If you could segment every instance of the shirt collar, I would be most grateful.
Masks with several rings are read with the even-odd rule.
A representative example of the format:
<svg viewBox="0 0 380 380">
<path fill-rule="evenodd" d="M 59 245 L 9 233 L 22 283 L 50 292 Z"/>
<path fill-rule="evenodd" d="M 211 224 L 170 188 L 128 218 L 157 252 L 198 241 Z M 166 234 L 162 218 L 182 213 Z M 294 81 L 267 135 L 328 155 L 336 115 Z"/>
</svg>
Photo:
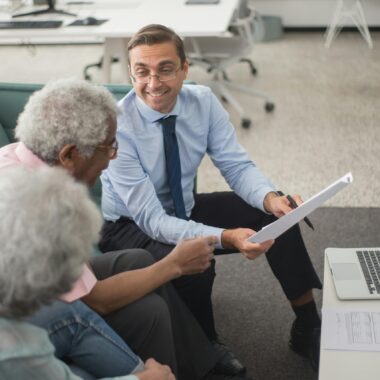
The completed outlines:
<svg viewBox="0 0 380 380">
<path fill-rule="evenodd" d="M 181 97 L 177 96 L 177 100 L 175 105 L 172 110 L 168 113 L 167 114 L 154 110 L 150 107 L 136 94 L 135 103 L 138 110 L 141 116 L 148 121 L 152 123 L 153 123 L 160 119 L 165 118 L 172 115 L 177 116 L 179 115 L 180 111 L 180 98 Z"/>
<path fill-rule="evenodd" d="M 26 164 L 30 167 L 36 167 L 45 166 L 46 164 L 29 149 L 27 148 L 23 142 L 20 142 L 17 146 L 15 150 L 15 152 L 20 161 L 24 164 Z"/>
</svg>

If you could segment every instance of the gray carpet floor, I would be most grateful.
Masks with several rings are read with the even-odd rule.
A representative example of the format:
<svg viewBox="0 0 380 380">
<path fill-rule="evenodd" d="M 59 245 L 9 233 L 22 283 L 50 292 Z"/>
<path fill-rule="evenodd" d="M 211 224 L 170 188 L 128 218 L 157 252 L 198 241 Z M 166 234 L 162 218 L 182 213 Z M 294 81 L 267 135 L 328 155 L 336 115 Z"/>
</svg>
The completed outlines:
<svg viewBox="0 0 380 380">
<path fill-rule="evenodd" d="M 213 297 L 217 325 L 220 333 L 248 367 L 248 373 L 256 380 L 317 380 L 317 374 L 313 372 L 308 362 L 291 351 L 288 347 L 289 332 L 294 315 L 278 283 L 272 274 L 264 255 L 253 261 L 248 261 L 239 254 L 217 256 L 217 274 Z M 322 280 L 323 274 L 324 249 L 328 247 L 357 247 L 380 246 L 380 208 L 338 208 L 319 208 L 310 217 L 315 227 L 315 231 L 310 230 L 303 221 L 301 225 L 302 232 L 313 263 Z M 315 291 L 315 297 L 318 305 L 321 306 L 322 291 Z"/>
</svg>

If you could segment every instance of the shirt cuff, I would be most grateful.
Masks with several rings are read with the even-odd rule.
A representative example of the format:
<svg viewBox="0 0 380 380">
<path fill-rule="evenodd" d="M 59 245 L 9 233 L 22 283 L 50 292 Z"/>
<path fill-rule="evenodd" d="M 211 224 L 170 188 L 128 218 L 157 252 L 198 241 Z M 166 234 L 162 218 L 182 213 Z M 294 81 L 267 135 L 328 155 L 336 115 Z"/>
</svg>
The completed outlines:
<svg viewBox="0 0 380 380">
<path fill-rule="evenodd" d="M 203 230 L 203 236 L 216 236 L 217 238 L 217 243 L 215 244 L 215 248 L 219 249 L 223 249 L 223 247 L 221 243 L 221 238 L 222 232 L 225 230 L 222 228 L 215 227 L 209 226 L 205 226 L 205 227 Z"/>
<path fill-rule="evenodd" d="M 265 213 L 269 215 L 270 213 L 267 212 L 264 207 L 264 200 L 266 195 L 271 192 L 276 192 L 276 190 L 268 186 L 261 189 L 260 190 L 256 195 L 256 199 L 258 200 L 257 204 L 255 201 L 255 206 Z"/>
</svg>

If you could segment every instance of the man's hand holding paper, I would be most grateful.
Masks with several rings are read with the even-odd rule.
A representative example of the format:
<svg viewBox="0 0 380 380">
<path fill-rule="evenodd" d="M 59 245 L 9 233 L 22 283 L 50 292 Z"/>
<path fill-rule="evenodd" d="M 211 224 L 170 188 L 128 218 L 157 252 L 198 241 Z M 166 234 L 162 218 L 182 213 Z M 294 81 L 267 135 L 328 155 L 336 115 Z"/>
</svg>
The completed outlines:
<svg viewBox="0 0 380 380">
<path fill-rule="evenodd" d="M 279 218 L 290 212 L 293 208 L 290 203 L 286 195 L 280 195 L 273 192 L 269 192 L 264 199 L 264 207 L 267 212 L 272 214 Z M 299 195 L 292 195 L 292 197 L 298 206 L 304 202 Z"/>
<path fill-rule="evenodd" d="M 257 243 L 249 242 L 248 239 L 255 231 L 251 229 L 247 228 L 239 228 L 235 229 L 227 229 L 223 231 L 222 236 L 222 242 L 223 248 L 229 248 L 236 249 L 240 252 L 247 258 L 251 260 L 255 259 L 262 254 L 268 251 L 273 244 L 275 240 L 271 240 L 261 243 Z"/>
<path fill-rule="evenodd" d="M 247 239 L 257 232 L 248 228 L 238 228 L 236 229 L 228 229 L 223 232 L 222 237 L 222 244 L 224 248 L 229 248 L 236 249 L 240 252 L 247 258 L 251 260 L 255 259 L 269 250 L 274 243 L 274 239 L 259 243 L 251 242 Z M 273 192 L 267 194 L 264 200 L 264 204 L 265 210 L 279 218 L 293 210 L 290 203 L 286 196 L 280 196 Z M 303 202 L 299 195 L 294 195 L 293 198 L 299 205 Z"/>
<path fill-rule="evenodd" d="M 261 243 L 271 239 L 274 239 L 286 231 L 308 215 L 322 204 L 332 197 L 353 181 L 352 174 L 348 173 L 309 199 L 305 202 L 299 204 L 299 207 L 294 208 L 289 212 L 285 213 L 281 218 L 263 228 L 248 239 L 250 242 Z M 268 210 L 274 209 L 274 203 L 277 207 L 276 212 L 280 213 L 286 209 L 283 199 L 283 197 L 278 197 L 277 201 L 273 195 L 267 202 L 268 204 Z M 299 197 L 297 201 L 292 199 L 290 196 L 286 196 L 290 206 L 295 201 L 298 205 L 298 201 L 302 201 Z M 309 221 L 308 225 L 312 227 Z M 265 199 L 264 201 L 264 207 L 265 205 Z"/>
</svg>

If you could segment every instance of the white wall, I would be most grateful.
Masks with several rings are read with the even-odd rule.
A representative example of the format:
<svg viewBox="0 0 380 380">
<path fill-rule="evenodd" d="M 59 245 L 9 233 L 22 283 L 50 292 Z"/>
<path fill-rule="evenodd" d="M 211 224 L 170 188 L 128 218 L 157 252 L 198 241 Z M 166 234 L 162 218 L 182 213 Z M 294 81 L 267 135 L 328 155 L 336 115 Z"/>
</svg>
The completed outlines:
<svg viewBox="0 0 380 380">
<path fill-rule="evenodd" d="M 257 10 L 262 14 L 278 15 L 282 17 L 283 23 L 284 26 L 293 27 L 324 27 L 330 23 L 332 15 L 336 6 L 337 0 L 253 0 L 252 2 Z M 361 0 L 363 7 L 367 22 L 369 26 L 380 26 L 380 0 Z M 346 25 L 350 25 L 349 21 Z"/>
</svg>

